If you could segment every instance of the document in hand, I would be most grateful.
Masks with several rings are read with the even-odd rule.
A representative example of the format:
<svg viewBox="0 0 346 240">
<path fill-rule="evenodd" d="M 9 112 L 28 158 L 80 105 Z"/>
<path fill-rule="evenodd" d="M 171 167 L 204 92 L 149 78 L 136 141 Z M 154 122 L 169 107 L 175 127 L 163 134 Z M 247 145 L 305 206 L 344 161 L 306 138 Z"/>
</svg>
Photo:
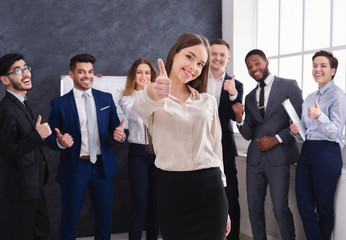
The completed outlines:
<svg viewBox="0 0 346 240">
<path fill-rule="evenodd" d="M 301 122 L 301 121 L 294 108 L 292 104 L 289 99 L 285 99 L 282 104 L 284 107 L 286 111 L 293 123 L 297 123 L 299 128 L 299 134 L 303 141 L 305 141 L 305 131 L 306 131 L 305 127 Z"/>
</svg>

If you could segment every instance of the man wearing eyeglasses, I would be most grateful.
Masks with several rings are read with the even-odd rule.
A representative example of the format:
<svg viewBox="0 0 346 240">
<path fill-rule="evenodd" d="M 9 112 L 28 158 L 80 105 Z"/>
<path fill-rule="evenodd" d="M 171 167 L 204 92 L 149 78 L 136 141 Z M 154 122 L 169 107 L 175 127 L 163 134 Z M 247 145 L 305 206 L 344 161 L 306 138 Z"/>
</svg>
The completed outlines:
<svg viewBox="0 0 346 240">
<path fill-rule="evenodd" d="M 26 92 L 32 89 L 31 74 L 30 69 L 25 62 L 22 55 L 17 53 L 9 53 L 0 58 L 0 79 L 7 89 L 5 97 L 0 101 L 0 155 L 2 159 L 6 160 L 6 196 L 9 200 L 10 206 L 10 216 L 11 228 L 6 230 L 10 236 L 11 240 L 39 240 L 48 239 L 49 231 L 49 223 L 45 198 L 43 191 L 43 187 L 48 178 L 48 169 L 46 163 L 45 157 L 41 148 L 44 144 L 44 139 L 52 133 L 48 123 L 41 123 L 41 116 L 35 117 L 32 112 L 26 98 Z"/>
</svg>

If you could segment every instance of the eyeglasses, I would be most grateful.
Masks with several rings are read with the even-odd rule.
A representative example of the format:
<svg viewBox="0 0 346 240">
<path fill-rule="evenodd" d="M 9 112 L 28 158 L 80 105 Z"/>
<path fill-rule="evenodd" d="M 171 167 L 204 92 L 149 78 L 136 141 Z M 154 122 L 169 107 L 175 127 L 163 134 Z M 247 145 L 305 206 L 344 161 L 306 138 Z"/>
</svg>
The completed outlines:
<svg viewBox="0 0 346 240">
<path fill-rule="evenodd" d="M 28 66 L 22 69 L 17 69 L 12 72 L 4 74 L 4 76 L 9 75 L 15 73 L 16 75 L 20 75 L 24 73 L 24 71 L 28 71 L 31 72 L 31 67 Z"/>
</svg>

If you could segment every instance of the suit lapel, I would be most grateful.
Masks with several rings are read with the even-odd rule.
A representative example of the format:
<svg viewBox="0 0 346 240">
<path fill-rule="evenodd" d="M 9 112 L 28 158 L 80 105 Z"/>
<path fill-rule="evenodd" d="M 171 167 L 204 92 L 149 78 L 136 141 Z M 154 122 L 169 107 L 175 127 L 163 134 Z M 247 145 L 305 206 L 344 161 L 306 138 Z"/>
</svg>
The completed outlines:
<svg viewBox="0 0 346 240">
<path fill-rule="evenodd" d="M 278 89 L 280 84 L 277 78 L 275 77 L 274 77 L 271 90 L 269 96 L 266 109 L 265 110 L 265 115 L 264 119 L 265 118 L 269 115 L 271 108 L 273 104 L 273 102 L 276 98 L 276 93 L 277 95 Z"/>
<path fill-rule="evenodd" d="M 92 88 L 92 93 L 94 98 L 95 104 L 96 118 L 99 130 L 100 128 L 101 130 L 100 126 L 101 127 L 99 124 L 101 116 L 99 111 L 98 111 L 100 104 L 100 100 L 99 100 L 97 92 L 93 89 Z"/>
<path fill-rule="evenodd" d="M 11 94 L 12 93 L 7 92 L 6 95 L 14 104 L 18 106 L 21 111 L 23 111 L 33 127 L 35 128 L 35 123 L 31 115 L 28 110 L 24 105 L 24 104 L 19 101 L 16 97 Z"/>
<path fill-rule="evenodd" d="M 69 99 L 67 99 L 71 109 L 71 111 L 78 126 L 78 130 L 80 131 L 80 125 L 78 113 L 75 100 L 73 92 L 73 90 L 72 90 L 68 93 L 67 98 Z"/>
<path fill-rule="evenodd" d="M 262 117 L 259 111 L 257 102 L 256 97 L 256 95 L 257 87 L 251 91 L 248 96 L 249 96 L 249 104 L 247 104 L 246 108 L 248 108 L 250 112 L 254 111 L 254 115 L 258 121 L 263 122 L 264 119 Z"/>
</svg>

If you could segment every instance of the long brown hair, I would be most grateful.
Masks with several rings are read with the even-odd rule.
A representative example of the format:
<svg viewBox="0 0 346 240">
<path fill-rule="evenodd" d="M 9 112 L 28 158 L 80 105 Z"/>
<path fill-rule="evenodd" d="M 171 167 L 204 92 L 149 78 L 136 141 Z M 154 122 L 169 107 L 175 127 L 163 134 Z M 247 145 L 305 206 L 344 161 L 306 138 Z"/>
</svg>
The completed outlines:
<svg viewBox="0 0 346 240">
<path fill-rule="evenodd" d="M 200 75 L 194 80 L 187 83 L 189 85 L 195 89 L 200 93 L 208 91 L 207 90 L 207 86 L 209 74 L 210 54 L 210 46 L 208 40 L 204 37 L 200 35 L 193 33 L 188 32 L 183 34 L 176 40 L 176 41 L 173 45 L 168 54 L 165 65 L 168 77 L 170 74 L 175 54 L 179 53 L 182 49 L 193 46 L 203 44 L 207 50 L 208 58 L 204 66 Z"/>
<path fill-rule="evenodd" d="M 131 95 L 136 88 L 136 75 L 137 69 L 140 64 L 146 64 L 150 67 L 151 75 L 151 82 L 154 82 L 157 76 L 157 73 L 155 68 L 152 62 L 146 58 L 139 58 L 141 59 L 137 59 L 132 65 L 127 74 L 127 79 L 125 89 L 123 93 L 123 96 L 126 96 Z"/>
<path fill-rule="evenodd" d="M 182 49 L 202 44 L 205 46 L 208 55 L 208 59 L 203 67 L 201 74 L 194 80 L 186 83 L 195 89 L 200 93 L 207 92 L 207 86 L 209 74 L 210 54 L 210 46 L 208 40 L 204 37 L 200 35 L 193 33 L 188 32 L 181 35 L 176 41 L 171 48 L 168 54 L 165 65 L 166 71 L 169 77 L 172 67 L 173 61 L 175 54 L 179 53 Z M 152 153 L 154 149 L 150 133 L 154 120 L 154 112 L 149 119 L 148 127 L 146 127 L 146 134 L 149 145 L 148 144 L 147 149 Z"/>
</svg>

